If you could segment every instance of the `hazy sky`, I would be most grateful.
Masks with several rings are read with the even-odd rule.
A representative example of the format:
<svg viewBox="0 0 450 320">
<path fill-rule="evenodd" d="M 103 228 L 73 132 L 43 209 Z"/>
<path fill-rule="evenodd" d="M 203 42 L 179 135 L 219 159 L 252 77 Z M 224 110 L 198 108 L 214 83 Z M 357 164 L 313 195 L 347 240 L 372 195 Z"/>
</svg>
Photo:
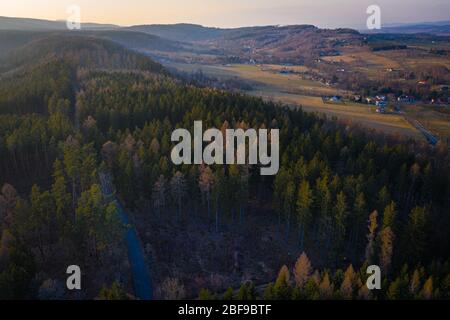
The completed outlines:
<svg viewBox="0 0 450 320">
<path fill-rule="evenodd" d="M 56 20 L 67 18 L 66 9 L 71 4 L 80 5 L 82 12 L 82 22 L 89 22 L 113 23 L 122 25 L 143 24 L 189 22 L 210 26 L 231 27 L 255 25 L 296 24 L 312 24 L 323 27 L 363 27 L 367 18 L 366 9 L 370 4 L 376 4 L 380 6 L 382 15 L 382 23 L 420 22 L 427 21 L 450 20 L 450 0 L 444 0 L 125 0 L 124 0 L 0 0 L 0 16 L 26 17 Z"/>
</svg>

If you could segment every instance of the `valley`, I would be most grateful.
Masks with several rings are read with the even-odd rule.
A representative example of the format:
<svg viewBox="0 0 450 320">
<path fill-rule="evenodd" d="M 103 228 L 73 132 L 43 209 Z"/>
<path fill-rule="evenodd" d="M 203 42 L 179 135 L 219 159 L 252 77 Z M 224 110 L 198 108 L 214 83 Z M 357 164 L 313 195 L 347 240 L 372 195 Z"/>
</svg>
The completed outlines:
<svg viewBox="0 0 450 320">
<path fill-rule="evenodd" d="M 450 128 L 448 100 L 449 67 L 448 34 L 365 34 L 348 28 L 322 29 L 311 25 L 265 26 L 222 29 L 189 24 L 119 26 L 107 24 L 90 24 L 80 31 L 66 31 L 60 22 L 0 19 L 0 299 L 117 300 L 146 299 L 254 300 L 449 299 L 450 157 L 448 143 Z M 240 164 L 172 161 L 172 133 L 181 128 L 192 138 L 198 122 L 221 133 L 240 129 L 279 133 L 266 138 L 279 146 L 276 175 L 261 175 L 264 163 Z M 71 292 L 64 287 L 66 266 L 78 264 L 83 274 L 83 291 Z M 370 291 L 366 285 L 368 264 L 381 266 L 383 290 Z M 201 138 L 196 145 L 203 150 Z"/>
</svg>

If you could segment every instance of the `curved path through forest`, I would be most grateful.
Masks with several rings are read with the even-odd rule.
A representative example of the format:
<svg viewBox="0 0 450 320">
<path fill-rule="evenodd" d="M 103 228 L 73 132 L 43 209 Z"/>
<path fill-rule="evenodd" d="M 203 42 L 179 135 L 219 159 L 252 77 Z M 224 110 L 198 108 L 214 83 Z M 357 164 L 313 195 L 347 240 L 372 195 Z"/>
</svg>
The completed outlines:
<svg viewBox="0 0 450 320">
<path fill-rule="evenodd" d="M 152 300 L 153 296 L 153 291 L 149 268 L 146 262 L 144 252 L 142 246 L 135 229 L 131 224 L 129 220 L 129 216 L 120 202 L 114 195 L 114 187 L 111 182 L 111 180 L 107 174 L 100 174 L 100 178 L 102 193 L 108 198 L 113 198 L 121 221 L 127 228 L 125 235 L 126 245 L 127 245 L 128 257 L 131 267 L 134 289 L 136 298 L 143 300 Z"/>
<path fill-rule="evenodd" d="M 128 216 L 120 202 L 116 198 L 115 203 L 121 220 L 127 227 L 126 236 L 126 240 L 128 251 L 128 255 L 131 266 L 136 297 L 142 300 L 152 300 L 152 286 L 149 269 L 146 263 L 142 246 L 137 236 L 136 231 L 130 224 Z"/>
</svg>

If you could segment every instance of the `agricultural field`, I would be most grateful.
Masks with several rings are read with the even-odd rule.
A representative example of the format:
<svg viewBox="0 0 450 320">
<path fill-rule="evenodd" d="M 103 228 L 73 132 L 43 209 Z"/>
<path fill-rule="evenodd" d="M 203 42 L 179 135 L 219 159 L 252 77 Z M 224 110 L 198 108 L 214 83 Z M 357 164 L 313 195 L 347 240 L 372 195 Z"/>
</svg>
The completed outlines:
<svg viewBox="0 0 450 320">
<path fill-rule="evenodd" d="M 302 79 L 298 74 L 282 74 L 277 71 L 287 68 L 296 70 L 297 66 L 262 65 L 264 66 L 239 64 L 231 65 L 207 65 L 174 63 L 169 66 L 187 72 L 194 72 L 200 70 L 209 77 L 226 78 L 237 77 L 254 83 L 253 89 L 245 93 L 255 96 L 262 97 L 268 100 L 281 102 L 296 107 L 302 107 L 305 111 L 323 113 L 330 117 L 334 117 L 346 123 L 359 124 L 375 130 L 391 134 L 409 137 L 421 140 L 424 136 L 399 114 L 377 114 L 375 106 L 348 102 L 340 104 L 323 103 L 322 95 L 344 95 L 348 92 L 324 85 L 320 82 Z M 303 66 L 298 66 L 301 70 L 305 70 Z"/>
<path fill-rule="evenodd" d="M 421 124 L 429 130 L 436 136 L 440 139 L 447 142 L 450 141 L 450 108 L 437 107 L 418 105 L 414 105 L 403 108 L 405 114 L 421 122 Z"/>
<path fill-rule="evenodd" d="M 306 111 L 323 113 L 330 117 L 335 117 L 342 122 L 355 125 L 359 124 L 374 130 L 389 134 L 410 137 L 415 139 L 422 140 L 423 138 L 421 134 L 399 114 L 382 114 L 376 113 L 376 107 L 372 105 L 359 104 L 355 103 L 324 103 L 321 97 L 317 97 L 300 95 L 281 93 L 269 95 L 264 96 L 264 92 L 253 92 L 250 94 L 266 97 L 276 101 L 280 101 L 295 106 L 300 106 Z"/>
<path fill-rule="evenodd" d="M 306 72 L 308 68 L 301 66 L 292 66 L 287 67 L 278 65 L 253 65 L 241 64 L 219 65 L 185 64 L 187 63 L 171 63 L 167 66 L 186 72 L 195 72 L 200 70 L 208 76 L 225 79 L 230 78 L 237 77 L 254 83 L 257 90 L 264 90 L 280 92 L 299 93 L 309 92 L 314 95 L 331 95 L 338 94 L 339 90 L 325 85 L 317 81 L 303 79 L 300 75 L 293 73 L 280 73 L 287 68 L 295 72 Z"/>
</svg>

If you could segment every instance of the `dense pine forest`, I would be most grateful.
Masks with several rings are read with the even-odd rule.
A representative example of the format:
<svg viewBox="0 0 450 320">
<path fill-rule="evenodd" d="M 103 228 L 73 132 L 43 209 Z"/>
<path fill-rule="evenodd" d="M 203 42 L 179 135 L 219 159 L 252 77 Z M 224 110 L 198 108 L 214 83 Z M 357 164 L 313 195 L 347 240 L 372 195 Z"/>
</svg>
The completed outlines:
<svg viewBox="0 0 450 320">
<path fill-rule="evenodd" d="M 79 36 L 51 36 L 27 44 L 0 62 L 0 299 L 121 299 L 134 298 L 131 276 L 123 235 L 126 227 L 118 217 L 115 202 L 103 192 L 100 178 L 102 174 L 110 176 L 119 199 L 130 212 L 142 235 L 161 233 L 169 226 L 180 232 L 189 221 L 207 227 L 209 236 L 241 231 L 252 232 L 258 211 L 267 212 L 271 226 L 277 231 L 270 241 L 294 249 L 289 258 L 277 267 L 274 277 L 255 283 L 238 272 L 246 260 L 230 257 L 230 272 L 235 275 L 235 283 L 210 287 L 207 282 L 191 287 L 187 274 L 155 270 L 161 289 L 160 298 L 243 299 L 365 299 L 450 299 L 450 162 L 448 146 L 441 143 L 434 147 L 410 140 L 403 140 L 354 127 L 343 126 L 337 120 L 240 94 L 206 87 L 199 88 L 173 75 L 144 55 L 130 51 L 108 41 Z M 205 128 L 280 129 L 280 170 L 275 177 L 260 177 L 258 166 L 175 166 L 170 159 L 172 131 L 177 128 L 192 128 L 195 120 L 202 120 Z M 74 263 L 82 267 L 85 287 L 79 294 L 65 290 L 66 267 Z M 378 264 L 383 272 L 383 289 L 370 293 L 365 286 L 366 266 Z M 148 253 L 167 250 L 161 240 Z"/>
</svg>

